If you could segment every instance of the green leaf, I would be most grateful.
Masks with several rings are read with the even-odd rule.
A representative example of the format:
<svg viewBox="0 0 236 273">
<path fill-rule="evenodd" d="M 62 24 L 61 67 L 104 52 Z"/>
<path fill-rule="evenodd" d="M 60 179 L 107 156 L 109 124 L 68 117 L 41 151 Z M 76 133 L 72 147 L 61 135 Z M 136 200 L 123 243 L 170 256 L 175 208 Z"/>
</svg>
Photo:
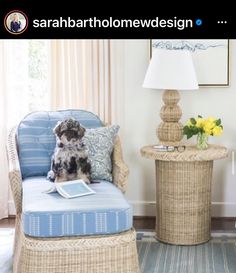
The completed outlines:
<svg viewBox="0 0 236 273">
<path fill-rule="evenodd" d="M 194 125 L 196 124 L 196 120 L 194 118 L 190 118 L 191 123 Z"/>
<path fill-rule="evenodd" d="M 187 136 L 187 140 L 188 139 L 192 136 L 191 131 L 191 130 L 188 126 L 184 126 L 183 130 L 183 134 Z"/>
<path fill-rule="evenodd" d="M 198 134 L 199 130 L 199 128 L 195 127 L 191 130 L 193 131 L 193 135 L 194 135 Z"/>
<path fill-rule="evenodd" d="M 189 131 L 189 127 L 186 125 L 185 127 L 184 125 L 183 132 L 186 136 L 187 135 Z"/>
<path fill-rule="evenodd" d="M 204 118 L 200 115 L 198 115 L 198 118 Z"/>
<path fill-rule="evenodd" d="M 187 137 L 187 139 L 191 138 L 193 136 L 193 132 L 192 131 L 188 126 L 186 129 L 185 127 L 184 133 Z"/>
<path fill-rule="evenodd" d="M 215 124 L 218 126 L 221 125 L 221 119 L 217 119 L 219 120 L 216 120 Z"/>
</svg>

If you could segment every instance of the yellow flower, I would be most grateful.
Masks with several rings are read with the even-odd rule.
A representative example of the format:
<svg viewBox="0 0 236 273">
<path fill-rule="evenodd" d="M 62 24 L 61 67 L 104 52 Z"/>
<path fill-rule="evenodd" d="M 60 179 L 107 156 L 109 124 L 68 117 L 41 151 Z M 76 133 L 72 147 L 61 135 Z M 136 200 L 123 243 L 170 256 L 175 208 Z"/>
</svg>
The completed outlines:
<svg viewBox="0 0 236 273">
<path fill-rule="evenodd" d="M 205 120 L 203 128 L 204 132 L 208 135 L 212 135 L 212 132 L 214 131 L 212 131 L 215 127 L 216 126 L 214 121 L 216 120 L 212 118 L 209 118 Z"/>
<path fill-rule="evenodd" d="M 198 115 L 198 117 L 189 119 L 183 129 L 183 133 L 187 136 L 187 139 L 191 138 L 193 135 L 202 134 L 206 135 L 207 136 L 220 136 L 223 130 L 223 126 L 221 124 L 221 118 L 217 119 L 213 117 L 209 117 L 205 119 L 202 116 Z"/>
<path fill-rule="evenodd" d="M 205 134 L 209 136 L 212 135 L 212 129 L 208 128 L 204 128 L 204 130 Z"/>
<path fill-rule="evenodd" d="M 213 117 L 210 117 L 206 119 L 206 121 L 211 123 L 215 123 L 215 122 L 217 119 Z"/>
<path fill-rule="evenodd" d="M 204 124 L 204 119 L 202 118 L 196 118 L 196 125 L 194 125 L 198 128 L 203 128 Z"/>
<path fill-rule="evenodd" d="M 214 136 L 218 136 L 222 134 L 223 130 L 220 126 L 215 126 L 212 131 L 213 135 Z"/>
</svg>

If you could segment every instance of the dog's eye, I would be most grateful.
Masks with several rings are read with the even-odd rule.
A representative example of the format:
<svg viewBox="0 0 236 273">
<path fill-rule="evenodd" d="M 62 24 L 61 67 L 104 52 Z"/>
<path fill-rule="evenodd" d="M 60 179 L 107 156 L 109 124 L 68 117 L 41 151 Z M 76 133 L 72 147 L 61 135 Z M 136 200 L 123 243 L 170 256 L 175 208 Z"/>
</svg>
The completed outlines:
<svg viewBox="0 0 236 273">
<path fill-rule="evenodd" d="M 61 141 L 58 145 L 59 148 L 62 148 L 64 145 Z"/>
</svg>

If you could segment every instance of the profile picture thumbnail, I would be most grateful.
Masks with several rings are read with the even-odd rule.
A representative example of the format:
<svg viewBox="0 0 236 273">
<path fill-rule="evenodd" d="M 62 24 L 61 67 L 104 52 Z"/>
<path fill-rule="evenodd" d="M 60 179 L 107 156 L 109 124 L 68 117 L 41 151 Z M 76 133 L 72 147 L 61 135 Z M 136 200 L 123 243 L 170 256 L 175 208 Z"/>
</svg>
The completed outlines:
<svg viewBox="0 0 236 273">
<path fill-rule="evenodd" d="M 4 21 L 4 25 L 7 31 L 12 34 L 20 34 L 22 33 L 27 29 L 28 25 L 28 19 L 24 12 L 18 10 L 15 10 L 11 11 L 5 16 Z"/>
</svg>

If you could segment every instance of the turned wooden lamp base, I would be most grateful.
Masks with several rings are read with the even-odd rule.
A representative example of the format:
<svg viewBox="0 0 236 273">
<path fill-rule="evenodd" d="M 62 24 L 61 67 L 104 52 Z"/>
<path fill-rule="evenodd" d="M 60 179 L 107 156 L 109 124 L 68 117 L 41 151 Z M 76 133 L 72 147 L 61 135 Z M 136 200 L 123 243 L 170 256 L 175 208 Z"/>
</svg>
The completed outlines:
<svg viewBox="0 0 236 273">
<path fill-rule="evenodd" d="M 182 140 L 183 136 L 183 126 L 179 121 L 182 115 L 182 113 L 181 108 L 176 104 L 178 103 L 180 99 L 180 95 L 178 91 L 176 90 L 165 90 L 162 97 L 164 104 L 161 109 L 160 114 L 162 121 L 157 129 L 157 135 L 159 139 L 160 144 L 167 145 L 178 145 L 181 140 Z"/>
</svg>

